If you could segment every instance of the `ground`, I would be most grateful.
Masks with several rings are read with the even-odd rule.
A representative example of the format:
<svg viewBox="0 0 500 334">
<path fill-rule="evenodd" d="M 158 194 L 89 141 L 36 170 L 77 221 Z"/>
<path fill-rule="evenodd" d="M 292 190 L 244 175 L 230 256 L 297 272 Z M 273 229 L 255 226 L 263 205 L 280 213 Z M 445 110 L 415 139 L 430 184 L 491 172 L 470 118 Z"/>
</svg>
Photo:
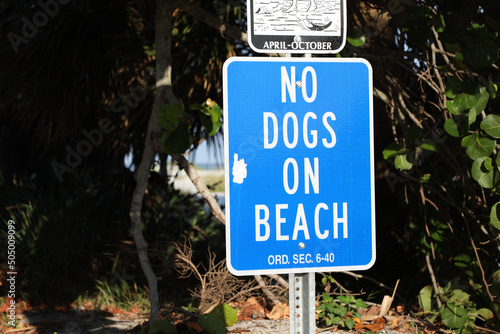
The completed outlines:
<svg viewBox="0 0 500 334">
<path fill-rule="evenodd" d="M 111 334 L 139 334 L 142 327 L 147 328 L 148 324 L 147 318 L 149 314 L 141 313 L 136 307 L 126 311 L 113 307 L 98 311 L 90 309 L 82 310 L 68 306 L 64 308 L 54 309 L 33 309 L 24 305 L 26 309 L 18 314 L 19 325 L 15 328 L 6 327 L 4 322 L 0 328 L 5 333 L 50 334 L 73 334 L 88 333 Z M 268 334 L 289 333 L 288 305 L 280 303 L 276 306 L 265 304 L 264 298 L 257 298 L 253 297 L 243 302 L 232 304 L 234 308 L 238 310 L 238 322 L 227 328 L 227 333 L 241 333 Z M 346 328 L 339 328 L 332 326 L 325 328 L 317 328 L 317 333 L 359 333 L 368 331 L 385 334 L 410 333 L 413 329 L 408 316 L 396 311 L 405 311 L 395 307 L 384 316 L 380 318 L 381 306 L 377 305 L 370 305 L 366 310 L 362 311 L 361 319 L 356 320 L 355 328 L 350 331 Z M 205 333 L 191 313 L 180 309 L 163 309 L 160 313 L 160 319 L 167 319 L 171 322 L 176 324 L 179 334 L 188 333 L 190 327 L 191 333 Z M 437 329 L 420 327 L 425 333 L 434 333 Z"/>
</svg>

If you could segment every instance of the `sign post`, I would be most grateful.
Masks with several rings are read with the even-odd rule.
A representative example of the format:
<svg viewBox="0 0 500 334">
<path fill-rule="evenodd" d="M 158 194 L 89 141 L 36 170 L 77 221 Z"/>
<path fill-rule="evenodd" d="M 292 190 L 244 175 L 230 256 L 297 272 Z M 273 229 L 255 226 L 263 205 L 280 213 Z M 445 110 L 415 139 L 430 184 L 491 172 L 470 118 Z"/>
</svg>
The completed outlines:
<svg viewBox="0 0 500 334">
<path fill-rule="evenodd" d="M 314 332 L 314 272 L 324 272 L 368 269 L 375 262 L 375 226 L 372 79 L 371 65 L 362 59 L 324 58 L 268 58 L 234 57 L 225 62 L 223 71 L 224 97 L 224 129 L 227 266 L 234 275 L 273 274 L 288 273 L 290 285 L 290 334 Z"/>
<path fill-rule="evenodd" d="M 289 274 L 289 318 L 290 327 L 289 334 L 316 333 L 315 314 L 315 280 L 314 273 L 305 273 L 303 274 Z"/>
<path fill-rule="evenodd" d="M 290 334 L 315 333 L 315 271 L 367 270 L 375 262 L 375 226 L 372 81 L 371 65 L 363 59 L 325 58 L 246 58 L 234 57 L 225 62 L 223 71 L 224 99 L 224 132 L 227 266 L 234 275 L 288 273 L 289 278 Z M 247 0 L 249 45 L 255 52 L 293 54 L 336 53 L 342 50 L 346 42 L 346 0 Z"/>
</svg>

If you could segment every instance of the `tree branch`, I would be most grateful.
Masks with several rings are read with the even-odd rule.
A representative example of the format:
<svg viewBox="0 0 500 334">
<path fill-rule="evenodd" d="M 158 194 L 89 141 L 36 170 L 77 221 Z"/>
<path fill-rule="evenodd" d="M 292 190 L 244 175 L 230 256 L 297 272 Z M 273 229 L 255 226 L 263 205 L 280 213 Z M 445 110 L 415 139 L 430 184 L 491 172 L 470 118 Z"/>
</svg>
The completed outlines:
<svg viewBox="0 0 500 334">
<path fill-rule="evenodd" d="M 468 220 L 463 213 L 462 216 L 464 218 L 466 226 L 470 241 L 474 251 L 478 265 L 480 269 L 483 282 L 486 290 L 491 302 L 495 302 L 494 301 L 496 297 L 495 295 L 494 297 L 490 291 L 488 282 L 486 278 L 485 272 L 483 268 L 481 260 L 479 256 L 478 249 L 476 246 L 471 233 L 468 221 Z"/>
<path fill-rule="evenodd" d="M 435 277 L 434 271 L 432 265 L 429 254 L 428 256 L 427 254 L 425 257 L 428 270 L 431 277 L 432 285 L 433 283 L 434 290 L 437 296 L 438 296 L 437 301 L 438 306 L 441 307 L 442 305 L 442 297 L 440 288 Z"/>
<path fill-rule="evenodd" d="M 191 180 L 193 184 L 201 195 L 215 216 L 225 225 L 226 218 L 224 213 L 218 204 L 217 200 L 216 200 L 195 169 L 189 161 L 182 155 L 172 155 L 172 157 L 186 173 Z"/>
</svg>

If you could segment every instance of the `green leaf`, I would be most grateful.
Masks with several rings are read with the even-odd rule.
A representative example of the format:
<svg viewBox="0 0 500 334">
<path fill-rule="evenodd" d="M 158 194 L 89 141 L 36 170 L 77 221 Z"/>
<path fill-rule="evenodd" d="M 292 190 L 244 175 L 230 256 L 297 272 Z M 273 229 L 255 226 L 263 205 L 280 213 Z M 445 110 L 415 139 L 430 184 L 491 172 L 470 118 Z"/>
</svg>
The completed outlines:
<svg viewBox="0 0 500 334">
<path fill-rule="evenodd" d="M 476 133 L 468 140 L 473 140 L 473 143 L 468 142 L 467 148 L 466 152 L 469 157 L 474 160 L 482 157 L 486 157 L 490 156 L 493 152 L 496 146 L 496 140 L 493 140 Z"/>
<path fill-rule="evenodd" d="M 445 131 L 452 136 L 457 137 L 462 137 L 466 135 L 469 131 L 469 125 L 468 121 L 466 121 L 464 117 L 454 117 L 449 119 L 445 121 L 444 127 Z"/>
<path fill-rule="evenodd" d="M 238 319 L 237 313 L 235 309 L 230 306 L 230 305 L 223 303 L 224 304 L 220 304 L 210 313 L 212 314 L 218 318 L 224 321 L 226 325 L 226 327 L 230 327 L 237 323 Z"/>
<path fill-rule="evenodd" d="M 348 311 L 348 308 L 344 306 L 339 306 L 335 308 L 334 309 L 334 313 L 341 316 L 342 317 L 346 315 Z"/>
<path fill-rule="evenodd" d="M 447 100 L 446 103 L 446 107 L 450 113 L 456 116 L 461 115 L 463 110 L 465 110 L 460 108 L 458 99 L 454 99 L 456 100 Z"/>
<path fill-rule="evenodd" d="M 456 267 L 463 268 L 468 268 L 470 265 L 472 260 L 470 256 L 466 254 L 461 254 L 457 256 L 456 256 L 454 260 L 454 264 Z"/>
<path fill-rule="evenodd" d="M 159 320 L 153 323 L 149 328 L 148 334 L 178 334 L 177 328 L 167 320 L 163 319 L 164 320 Z"/>
<path fill-rule="evenodd" d="M 198 322 L 200 325 L 207 333 L 212 334 L 225 334 L 226 332 L 225 322 L 212 314 L 204 314 L 199 317 Z"/>
<path fill-rule="evenodd" d="M 192 143 L 192 139 L 190 135 L 186 126 L 181 123 L 174 130 L 169 133 L 164 133 L 161 138 L 161 142 L 163 147 L 168 153 L 173 154 L 181 154 L 191 147 Z"/>
<path fill-rule="evenodd" d="M 351 296 L 345 295 L 339 295 L 337 298 L 341 303 L 348 304 L 351 302 Z"/>
<path fill-rule="evenodd" d="M 402 155 L 398 155 L 395 159 L 394 161 L 395 167 L 399 170 L 408 170 L 412 168 L 413 166 L 413 164 L 412 163 L 408 161 L 407 156 L 406 154 Z"/>
<path fill-rule="evenodd" d="M 498 85 L 493 82 L 490 73 L 490 76 L 488 78 L 489 84 L 488 86 L 491 99 L 495 99 L 497 95 L 498 89 Z"/>
<path fill-rule="evenodd" d="M 383 151 L 383 155 L 384 159 L 389 161 L 390 160 L 395 157 L 399 155 L 406 154 L 409 150 L 403 147 L 403 145 L 396 143 L 391 143 L 390 145 L 386 147 Z"/>
<path fill-rule="evenodd" d="M 442 236 L 442 233 L 439 231 L 434 231 L 433 233 L 432 231 L 430 235 L 432 239 L 438 241 L 442 241 L 444 240 Z"/>
<path fill-rule="evenodd" d="M 484 118 L 480 125 L 481 129 L 483 130 L 489 135 L 495 138 L 500 138 L 500 117 L 496 115 L 492 114 L 490 114 Z"/>
<path fill-rule="evenodd" d="M 489 100 L 490 95 L 489 94 L 485 87 L 480 87 L 479 91 L 480 92 L 476 94 L 477 100 L 477 101 L 471 108 L 469 112 L 469 120 L 470 120 L 469 124 L 470 124 L 474 123 L 477 116 L 485 109 L 487 104 Z M 474 120 L 471 122 L 472 118 Z"/>
<path fill-rule="evenodd" d="M 352 330 L 355 324 L 355 321 L 351 318 L 346 318 L 344 322 L 346 327 L 350 329 L 348 330 Z"/>
<path fill-rule="evenodd" d="M 485 158 L 484 164 L 484 168 L 488 171 L 489 171 L 493 170 L 494 166 L 493 165 L 493 160 L 489 157 L 488 156 L 486 160 Z"/>
<path fill-rule="evenodd" d="M 466 147 L 468 147 L 474 144 L 478 136 L 477 132 L 467 136 L 463 138 L 461 142 L 461 146 L 465 148 Z"/>
<path fill-rule="evenodd" d="M 431 175 L 427 173 L 427 174 L 422 175 L 422 176 L 419 181 L 421 183 L 426 183 L 430 180 L 431 176 Z"/>
<path fill-rule="evenodd" d="M 360 298 L 356 299 L 356 303 L 355 305 L 357 309 L 362 308 L 366 309 L 367 308 L 367 304 L 361 299 Z"/>
<path fill-rule="evenodd" d="M 329 312 L 333 313 L 335 309 L 334 308 L 333 304 L 329 303 L 330 304 L 326 304 L 326 308 Z"/>
<path fill-rule="evenodd" d="M 469 125 L 471 125 L 475 123 L 477 118 L 477 114 L 471 110 L 473 110 L 474 109 L 469 109 L 472 111 L 470 111 L 466 114 L 467 116 Z"/>
<path fill-rule="evenodd" d="M 213 136 L 214 135 L 218 132 L 222 125 L 222 121 L 218 121 L 214 122 L 211 117 L 208 117 L 204 115 L 203 114 L 200 118 L 202 124 L 206 131 L 209 136 Z"/>
<path fill-rule="evenodd" d="M 454 289 L 456 290 L 453 290 L 450 300 L 456 301 L 457 303 L 457 305 L 465 305 L 469 300 L 469 295 L 465 292 L 459 289 Z"/>
<path fill-rule="evenodd" d="M 485 161 L 492 158 L 487 157 L 483 157 L 475 160 L 473 163 L 471 171 L 472 177 L 483 187 L 488 189 L 493 188 L 497 177 L 498 179 L 498 174 L 493 170 L 488 170 L 485 166 Z"/>
<path fill-rule="evenodd" d="M 162 105 L 159 110 L 159 114 L 158 116 L 160 125 L 167 130 L 172 130 L 177 127 L 177 125 L 181 119 L 183 115 L 184 111 L 181 105 L 177 104 L 171 105 Z"/>
<path fill-rule="evenodd" d="M 467 93 L 463 93 L 458 96 L 457 99 L 460 109 L 463 110 L 469 109 L 473 107 L 477 104 L 479 100 L 479 96 L 476 96 L 476 94 Z"/>
<path fill-rule="evenodd" d="M 201 113 L 200 120 L 208 135 L 211 136 L 215 135 L 218 132 L 222 125 L 221 117 L 222 115 L 222 111 L 219 105 L 215 102 L 209 99 L 207 101 L 201 104 L 193 104 L 188 107 L 192 110 L 197 110 Z"/>
<path fill-rule="evenodd" d="M 478 315 L 480 315 L 483 319 L 487 320 L 495 318 L 494 317 L 494 315 L 492 311 L 486 308 L 482 308 L 478 310 Z"/>
<path fill-rule="evenodd" d="M 212 120 L 213 122 L 217 122 L 221 120 L 220 119 L 222 115 L 222 111 L 220 107 L 217 103 L 214 102 L 214 105 L 209 108 L 210 115 L 212 116 Z"/>
<path fill-rule="evenodd" d="M 418 298 L 419 304 L 425 313 L 431 312 L 432 310 L 432 295 L 433 291 L 431 287 L 430 286 L 426 286 L 420 290 Z"/>
<path fill-rule="evenodd" d="M 354 27 L 353 29 L 348 29 L 348 34 L 346 38 L 349 43 L 355 47 L 357 47 L 361 46 L 365 44 L 366 38 L 363 32 L 358 28 Z"/>
<path fill-rule="evenodd" d="M 454 76 L 451 76 L 447 78 L 446 83 L 445 93 L 448 98 L 450 99 L 454 99 L 460 91 L 462 87 L 463 83 L 462 82 L 458 77 Z"/>
<path fill-rule="evenodd" d="M 452 302 L 447 302 L 446 306 L 441 312 L 441 319 L 444 325 L 449 328 L 461 328 L 467 323 L 468 317 L 468 311 L 463 308 L 458 306 Z"/>
<path fill-rule="evenodd" d="M 437 152 L 437 149 L 436 144 L 433 140 L 429 139 L 426 139 L 421 145 L 420 147 L 426 150 Z"/>
<path fill-rule="evenodd" d="M 496 228 L 500 230 L 500 202 L 498 202 L 494 204 L 491 210 L 490 217 L 490 223 Z"/>
</svg>

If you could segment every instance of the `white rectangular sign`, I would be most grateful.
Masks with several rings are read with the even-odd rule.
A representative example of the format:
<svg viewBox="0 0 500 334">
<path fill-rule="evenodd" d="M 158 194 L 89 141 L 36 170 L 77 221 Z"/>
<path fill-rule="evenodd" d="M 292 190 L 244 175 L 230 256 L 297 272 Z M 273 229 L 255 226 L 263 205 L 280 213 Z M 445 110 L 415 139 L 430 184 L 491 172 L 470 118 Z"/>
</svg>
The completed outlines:
<svg viewBox="0 0 500 334">
<path fill-rule="evenodd" d="M 248 32 L 250 46 L 254 51 L 268 53 L 272 52 L 287 53 L 336 53 L 341 51 L 346 41 L 346 0 L 247 0 L 248 18 Z"/>
</svg>

